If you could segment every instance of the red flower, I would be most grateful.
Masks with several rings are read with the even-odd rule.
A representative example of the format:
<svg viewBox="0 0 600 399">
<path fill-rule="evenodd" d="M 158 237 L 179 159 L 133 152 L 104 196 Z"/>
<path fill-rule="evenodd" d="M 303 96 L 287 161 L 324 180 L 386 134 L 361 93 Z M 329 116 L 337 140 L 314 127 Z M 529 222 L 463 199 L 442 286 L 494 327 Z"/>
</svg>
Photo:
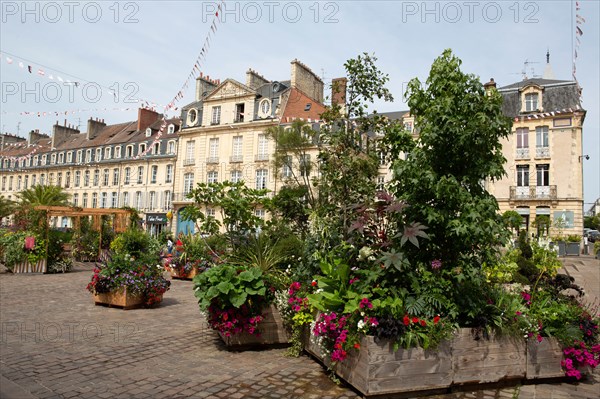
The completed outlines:
<svg viewBox="0 0 600 399">
<path fill-rule="evenodd" d="M 412 320 L 413 323 L 418 323 L 419 319 L 417 317 L 413 317 Z"/>
<path fill-rule="evenodd" d="M 420 320 L 420 325 L 424 327 L 426 326 L 426 321 L 424 320 Z"/>
<path fill-rule="evenodd" d="M 355 349 L 360 349 L 360 343 L 355 343 L 354 346 Z"/>
<path fill-rule="evenodd" d="M 440 318 L 439 316 L 435 316 L 433 320 L 434 324 L 437 324 L 439 322 Z"/>
<path fill-rule="evenodd" d="M 407 326 L 410 324 L 410 320 L 408 316 L 404 316 L 403 321 L 404 325 Z"/>
<path fill-rule="evenodd" d="M 318 284 L 316 280 L 314 280 L 311 282 L 311 286 L 314 287 L 318 285 L 316 284 Z"/>
</svg>

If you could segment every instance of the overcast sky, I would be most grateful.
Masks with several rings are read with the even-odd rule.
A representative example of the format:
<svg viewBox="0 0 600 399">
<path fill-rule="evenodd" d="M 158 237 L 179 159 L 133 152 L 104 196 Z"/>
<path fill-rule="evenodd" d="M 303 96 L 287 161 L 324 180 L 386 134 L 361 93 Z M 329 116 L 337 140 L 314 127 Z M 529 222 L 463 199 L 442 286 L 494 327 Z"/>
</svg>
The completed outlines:
<svg viewBox="0 0 600 399">
<path fill-rule="evenodd" d="M 202 72 L 216 79 L 232 78 L 244 83 L 246 69 L 252 68 L 271 80 L 289 80 L 291 60 L 298 58 L 327 82 L 344 74 L 343 62 L 363 52 L 375 53 L 379 68 L 390 75 L 389 87 L 397 100 L 393 103 L 377 104 L 375 108 L 381 112 L 407 109 L 402 97 L 407 82 L 414 77 L 425 80 L 432 62 L 447 47 L 463 60 L 463 71 L 478 75 L 485 84 L 492 76 L 500 87 L 521 80 L 523 71 L 530 77 L 544 73 L 547 48 L 556 79 L 571 80 L 576 26 L 583 31 L 576 64 L 577 78 L 583 89 L 583 106 L 588 111 L 584 126 L 584 153 L 590 157 L 584 164 L 585 210 L 600 196 L 600 84 L 599 1 L 582 1 L 578 12 L 574 1 L 458 1 L 454 2 L 392 1 L 259 1 L 247 2 L 226 0 L 213 33 L 210 27 L 218 2 L 172 1 L 23 2 L 1 0 L 0 61 L 2 89 L 1 131 L 25 136 L 33 128 L 49 134 L 56 120 L 80 126 L 83 132 L 89 117 L 104 118 L 109 125 L 137 118 L 135 97 L 166 105 L 183 86 L 210 32 L 209 41 L 201 67 Z M 191 85 L 178 107 L 194 100 Z M 576 11 L 585 19 L 585 23 L 576 25 Z M 41 117 L 21 115 L 23 112 L 40 113 Z M 50 112 L 62 112 L 60 117 Z"/>
</svg>

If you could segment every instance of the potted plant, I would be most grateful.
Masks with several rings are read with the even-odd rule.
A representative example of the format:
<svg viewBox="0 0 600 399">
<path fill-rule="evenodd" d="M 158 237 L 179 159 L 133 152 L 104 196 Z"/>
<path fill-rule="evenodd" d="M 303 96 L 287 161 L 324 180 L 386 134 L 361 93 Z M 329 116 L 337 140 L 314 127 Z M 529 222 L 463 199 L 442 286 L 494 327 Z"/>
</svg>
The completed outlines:
<svg viewBox="0 0 600 399">
<path fill-rule="evenodd" d="M 580 245 L 581 241 L 581 237 L 577 235 L 569 235 L 566 239 L 566 249 L 565 254 L 568 255 L 575 256 L 579 256 L 581 250 Z"/>
<path fill-rule="evenodd" d="M 3 262 L 8 271 L 15 273 L 45 273 L 47 270 L 47 249 L 46 240 L 36 233 L 32 231 L 12 231 L 4 229 L 0 231 L 0 247 L 2 247 Z"/>
<path fill-rule="evenodd" d="M 182 245 L 176 245 L 171 253 L 166 256 L 164 263 L 165 269 L 169 271 L 172 278 L 180 279 L 191 280 L 198 274 L 202 273 L 212 266 L 221 262 L 224 260 L 225 252 L 223 248 L 223 241 L 216 236 L 205 238 L 198 235 L 182 235 L 178 241 Z"/>
<path fill-rule="evenodd" d="M 161 275 L 163 270 L 159 264 L 159 245 L 143 231 L 135 229 L 130 229 L 116 237 L 111 244 L 111 255 L 102 263 L 96 266 L 90 282 L 87 286 L 87 290 L 93 294 L 95 303 L 128 309 L 140 306 L 149 306 L 160 303 L 164 293 L 170 288 L 170 282 Z"/>
</svg>

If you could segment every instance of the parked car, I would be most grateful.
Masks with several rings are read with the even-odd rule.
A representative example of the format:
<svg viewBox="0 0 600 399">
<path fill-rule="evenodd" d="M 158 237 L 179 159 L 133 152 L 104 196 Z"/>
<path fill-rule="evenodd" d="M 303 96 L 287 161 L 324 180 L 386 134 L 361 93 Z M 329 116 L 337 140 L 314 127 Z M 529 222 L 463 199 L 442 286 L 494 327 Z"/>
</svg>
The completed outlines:
<svg viewBox="0 0 600 399">
<path fill-rule="evenodd" d="M 600 240 L 600 232 L 597 230 L 589 230 L 587 234 L 589 242 L 594 243 L 598 240 Z"/>
</svg>

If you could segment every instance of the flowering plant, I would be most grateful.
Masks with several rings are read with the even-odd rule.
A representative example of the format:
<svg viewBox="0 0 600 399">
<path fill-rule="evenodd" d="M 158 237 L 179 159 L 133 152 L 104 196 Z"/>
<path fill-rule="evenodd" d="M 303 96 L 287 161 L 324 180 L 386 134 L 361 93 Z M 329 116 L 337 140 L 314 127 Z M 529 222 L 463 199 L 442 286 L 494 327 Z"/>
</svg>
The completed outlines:
<svg viewBox="0 0 600 399">
<path fill-rule="evenodd" d="M 237 266 L 225 263 L 211 268 L 204 273 L 197 275 L 194 279 L 194 290 L 201 310 L 208 312 L 208 321 L 211 327 L 226 336 L 245 332 L 256 335 L 260 333 L 258 325 L 264 316 L 263 311 L 265 306 L 272 302 L 275 290 L 271 287 L 260 269 L 256 267 Z"/>
</svg>

